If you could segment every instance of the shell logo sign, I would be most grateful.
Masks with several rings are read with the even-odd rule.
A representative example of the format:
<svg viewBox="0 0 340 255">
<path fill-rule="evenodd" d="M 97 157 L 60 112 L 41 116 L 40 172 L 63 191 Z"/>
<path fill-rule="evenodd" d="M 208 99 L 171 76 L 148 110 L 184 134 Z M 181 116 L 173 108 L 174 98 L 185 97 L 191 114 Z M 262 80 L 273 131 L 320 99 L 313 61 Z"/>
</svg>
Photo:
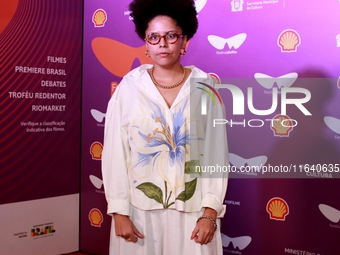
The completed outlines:
<svg viewBox="0 0 340 255">
<path fill-rule="evenodd" d="M 291 29 L 287 29 L 282 32 L 281 33 L 278 38 L 277 43 L 280 48 L 281 48 L 281 52 L 295 52 L 297 51 L 297 47 L 301 44 L 301 40 L 300 36 L 296 31 Z"/>
<path fill-rule="evenodd" d="M 89 218 L 91 225 L 96 227 L 100 227 L 102 222 L 103 222 L 103 215 L 99 209 L 95 208 L 93 208 L 89 213 Z"/>
<path fill-rule="evenodd" d="M 93 21 L 95 27 L 102 27 L 104 26 L 107 19 L 107 15 L 105 11 L 106 10 L 100 9 L 99 9 L 94 12 L 92 21 Z"/>
<path fill-rule="evenodd" d="M 290 132 L 292 131 L 294 126 L 296 126 L 296 123 L 293 124 L 293 120 L 295 123 L 296 121 L 291 119 L 286 115 L 278 115 L 274 117 L 272 121 L 271 128 L 273 130 L 274 134 L 274 136 L 287 137 L 288 137 Z"/>
<path fill-rule="evenodd" d="M 277 197 L 274 197 L 268 201 L 266 208 L 266 211 L 269 213 L 270 219 L 282 221 L 285 221 L 285 217 L 289 214 L 289 208 L 287 202 L 281 198 Z"/>
<path fill-rule="evenodd" d="M 92 155 L 92 159 L 95 160 L 101 160 L 102 153 L 103 149 L 103 145 L 99 142 L 94 142 L 90 147 L 90 154 Z"/>
</svg>

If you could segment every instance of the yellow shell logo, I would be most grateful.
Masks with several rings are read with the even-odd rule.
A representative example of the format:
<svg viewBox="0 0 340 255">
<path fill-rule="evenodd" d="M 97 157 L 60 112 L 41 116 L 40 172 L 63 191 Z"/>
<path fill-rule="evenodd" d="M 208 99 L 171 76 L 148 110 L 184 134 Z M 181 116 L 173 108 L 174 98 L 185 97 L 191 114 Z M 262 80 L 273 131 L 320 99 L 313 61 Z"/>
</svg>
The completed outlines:
<svg viewBox="0 0 340 255">
<path fill-rule="evenodd" d="M 107 15 L 105 11 L 106 10 L 100 9 L 99 9 L 95 11 L 93 15 L 93 20 L 92 18 L 95 27 L 102 27 L 104 26 L 107 19 Z"/>
<path fill-rule="evenodd" d="M 102 144 L 98 142 L 94 142 L 94 144 L 93 142 L 90 148 L 90 154 L 92 155 L 92 159 L 95 160 L 101 160 L 102 153 L 103 149 L 103 145 Z"/>
<path fill-rule="evenodd" d="M 284 115 L 278 115 L 274 117 L 270 124 L 275 136 L 288 137 L 290 132 L 292 131 L 294 126 L 293 122 L 288 116 Z"/>
<path fill-rule="evenodd" d="M 295 52 L 297 51 L 297 47 L 300 45 L 301 41 L 299 34 L 294 30 L 288 29 L 290 30 L 285 30 L 279 35 L 278 40 L 277 42 L 279 47 L 281 47 L 281 52 Z"/>
<path fill-rule="evenodd" d="M 277 197 L 273 197 L 267 204 L 266 209 L 268 213 L 269 213 L 270 219 L 284 221 L 286 216 L 289 214 L 289 209 L 288 205 L 284 199 Z"/>
<path fill-rule="evenodd" d="M 96 208 L 92 209 L 89 213 L 89 219 L 91 223 L 91 225 L 96 227 L 100 227 L 102 222 L 103 222 L 103 216 L 100 210 Z"/>
</svg>

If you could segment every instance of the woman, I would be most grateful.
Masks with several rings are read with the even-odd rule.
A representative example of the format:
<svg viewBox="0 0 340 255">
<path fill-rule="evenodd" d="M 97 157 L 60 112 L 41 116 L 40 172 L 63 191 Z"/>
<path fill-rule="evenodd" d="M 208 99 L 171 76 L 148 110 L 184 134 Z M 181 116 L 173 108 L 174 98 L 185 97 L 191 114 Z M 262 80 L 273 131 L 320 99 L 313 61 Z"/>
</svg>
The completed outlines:
<svg viewBox="0 0 340 255">
<path fill-rule="evenodd" d="M 213 88 L 213 79 L 203 71 L 193 66 L 183 67 L 180 63 L 181 56 L 185 54 L 188 40 L 192 38 L 198 26 L 194 1 L 190 0 L 134 0 L 130 5 L 131 16 L 135 24 L 137 35 L 146 42 L 146 54 L 154 61 L 153 65 L 143 65 L 129 72 L 122 80 L 109 103 L 106 115 L 102 169 L 105 192 L 108 203 L 108 214 L 113 215 L 110 248 L 110 255 L 126 254 L 145 255 L 203 254 L 212 255 L 222 254 L 222 248 L 219 225 L 225 211 L 223 203 L 227 185 L 227 179 L 224 173 L 216 173 L 206 172 L 204 166 L 223 166 L 228 164 L 225 125 L 213 126 L 213 119 L 225 119 L 223 102 L 211 100 L 218 96 Z M 206 112 L 201 112 L 202 98 L 205 99 Z"/>
</svg>

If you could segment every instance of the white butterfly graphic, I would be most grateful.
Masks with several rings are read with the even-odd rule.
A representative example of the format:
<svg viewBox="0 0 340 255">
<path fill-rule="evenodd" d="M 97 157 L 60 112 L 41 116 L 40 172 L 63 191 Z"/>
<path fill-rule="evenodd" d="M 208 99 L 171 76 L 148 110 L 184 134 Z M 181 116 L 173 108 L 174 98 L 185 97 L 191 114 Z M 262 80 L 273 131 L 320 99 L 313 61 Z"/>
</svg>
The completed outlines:
<svg viewBox="0 0 340 255">
<path fill-rule="evenodd" d="M 277 77 L 272 77 L 268 75 L 261 73 L 255 73 L 254 76 L 257 82 L 262 86 L 267 89 L 271 89 L 274 85 L 276 83 L 279 88 L 285 87 L 287 88 L 291 86 L 295 82 L 298 77 L 298 74 L 296 73 L 290 73 Z"/>
<path fill-rule="evenodd" d="M 198 13 L 203 9 L 207 2 L 207 0 L 196 0 L 195 2 L 196 12 Z"/>
<path fill-rule="evenodd" d="M 340 211 L 332 207 L 325 204 L 319 204 L 319 208 L 322 214 L 329 220 L 334 223 L 338 223 L 340 220 Z"/>
<path fill-rule="evenodd" d="M 221 232 L 222 242 L 223 247 L 228 247 L 231 241 L 234 249 L 239 248 L 237 249 L 242 250 L 246 248 L 250 243 L 252 239 L 250 236 L 243 236 L 231 238 L 226 235 L 222 233 Z"/>
<path fill-rule="evenodd" d="M 229 153 L 229 157 L 230 163 L 239 169 L 247 164 L 249 167 L 254 168 L 258 168 L 264 165 L 268 159 L 267 156 L 259 156 L 247 159 L 232 153 Z"/>
<path fill-rule="evenodd" d="M 91 109 L 91 114 L 96 121 L 101 123 L 102 122 L 106 115 L 106 113 L 103 113 L 95 109 Z"/>
<path fill-rule="evenodd" d="M 338 134 L 340 134 L 340 119 L 334 118 L 336 117 L 327 116 L 325 118 L 324 116 L 324 121 L 326 124 L 330 129 Z"/>
<path fill-rule="evenodd" d="M 208 36 L 208 40 L 212 46 L 216 48 L 217 49 L 222 50 L 225 46 L 226 43 L 231 50 L 233 46 L 234 49 L 237 49 L 243 44 L 246 39 L 247 35 L 246 33 L 241 33 L 239 34 L 238 34 L 229 38 L 225 38 L 218 36 L 214 35 L 210 35 Z"/>
<path fill-rule="evenodd" d="M 99 178 L 93 175 L 90 175 L 89 178 L 91 182 L 97 189 L 101 189 L 103 184 L 103 181 Z"/>
</svg>

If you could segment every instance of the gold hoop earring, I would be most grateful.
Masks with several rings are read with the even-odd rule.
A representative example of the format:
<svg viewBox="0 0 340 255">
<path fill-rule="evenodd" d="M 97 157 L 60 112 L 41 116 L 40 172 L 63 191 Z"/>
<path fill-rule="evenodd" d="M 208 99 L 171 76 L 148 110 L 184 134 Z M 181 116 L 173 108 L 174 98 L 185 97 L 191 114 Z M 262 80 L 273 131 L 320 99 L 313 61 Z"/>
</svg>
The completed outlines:
<svg viewBox="0 0 340 255">
<path fill-rule="evenodd" d="M 149 52 L 149 51 L 148 49 L 145 53 L 146 57 L 150 57 Z"/>
<path fill-rule="evenodd" d="M 181 56 L 184 56 L 186 53 L 186 49 L 182 49 L 180 53 Z"/>
</svg>

